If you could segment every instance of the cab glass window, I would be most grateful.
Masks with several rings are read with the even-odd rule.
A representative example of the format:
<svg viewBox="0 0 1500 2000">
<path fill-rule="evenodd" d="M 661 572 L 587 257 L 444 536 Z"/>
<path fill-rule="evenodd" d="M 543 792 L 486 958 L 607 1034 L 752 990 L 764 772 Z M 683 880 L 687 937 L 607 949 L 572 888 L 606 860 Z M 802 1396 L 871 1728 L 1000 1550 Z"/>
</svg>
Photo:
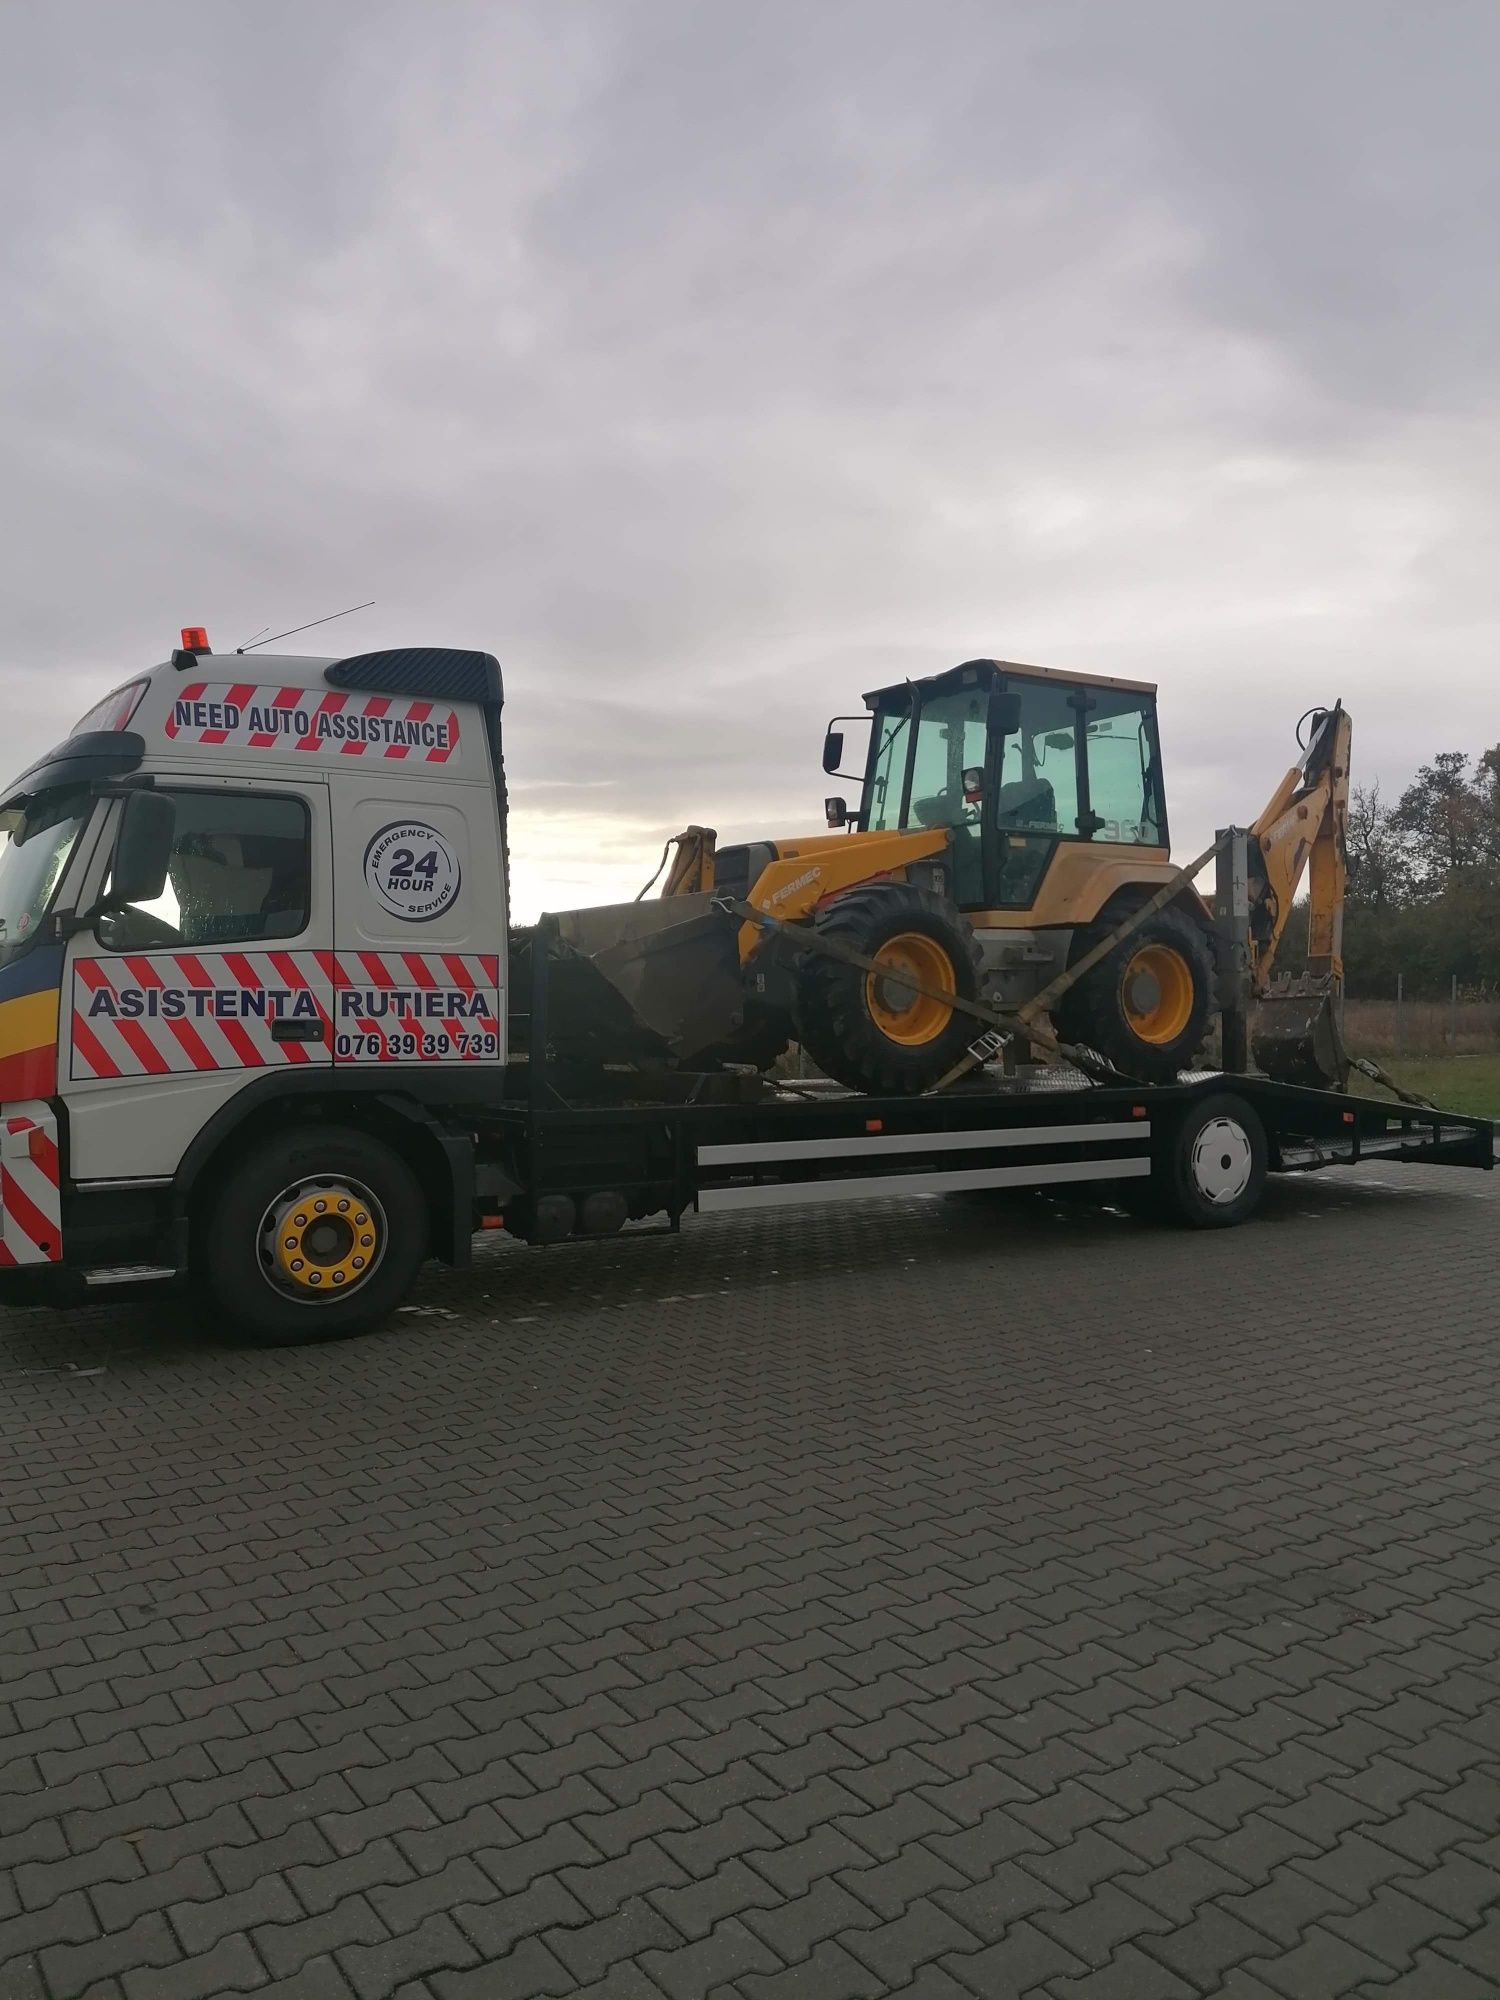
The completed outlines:
<svg viewBox="0 0 1500 2000">
<path fill-rule="evenodd" d="M 872 737 L 871 781 L 868 790 L 868 829 L 887 830 L 899 827 L 904 779 L 909 743 L 910 708 L 904 697 L 899 705 L 882 706 L 876 715 Z"/>
<path fill-rule="evenodd" d="M 43 793 L 0 818 L 0 965 L 23 953 L 37 938 L 80 833 L 94 805 L 84 787 Z"/>
<path fill-rule="evenodd" d="M 162 896 L 149 904 L 131 905 L 100 918 L 99 938 L 109 949 L 208 948 L 291 939 L 305 930 L 310 913 L 311 845 L 309 812 L 302 799 L 260 793 L 185 790 L 171 793 L 176 809 L 176 827 L 167 880 Z"/>
<path fill-rule="evenodd" d="M 983 771 L 985 761 L 986 703 L 979 691 L 967 690 L 930 698 L 920 710 L 907 825 L 917 827 L 955 826 L 978 821 L 978 807 L 966 805 L 963 773 L 968 769 Z"/>
<path fill-rule="evenodd" d="M 1020 727 L 1006 736 L 995 808 L 1000 828 L 1014 833 L 1077 837 L 1080 808 L 1076 750 L 1078 715 L 1067 687 L 1015 678 L 1007 684 L 1020 700 Z"/>
<path fill-rule="evenodd" d="M 1154 703 L 1145 695 L 1096 690 L 1088 716 L 1086 743 L 1090 810 L 1100 822 L 1092 836 L 1096 841 L 1157 846 L 1163 844 L 1159 796 Z"/>
</svg>

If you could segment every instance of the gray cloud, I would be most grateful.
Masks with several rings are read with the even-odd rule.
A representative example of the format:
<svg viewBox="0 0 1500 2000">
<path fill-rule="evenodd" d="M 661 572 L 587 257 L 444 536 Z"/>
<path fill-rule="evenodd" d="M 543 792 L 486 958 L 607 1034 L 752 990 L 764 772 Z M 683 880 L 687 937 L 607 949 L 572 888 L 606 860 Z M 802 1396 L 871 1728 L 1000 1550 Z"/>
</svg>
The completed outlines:
<svg viewBox="0 0 1500 2000">
<path fill-rule="evenodd" d="M 1397 780 L 1435 749 L 1500 735 L 1496 696 L 1497 154 L 1492 134 L 1500 23 L 1490 5 L 1051 5 L 577 5 L 75 5 L 0 15 L 0 152 L 13 198 L 4 224 L 5 664 L 12 760 L 19 765 L 104 686 L 165 652 L 179 623 L 207 620 L 218 646 L 374 594 L 377 609 L 329 630 L 350 646 L 430 640 L 489 645 L 506 662 L 522 900 L 564 902 L 638 886 L 670 826 L 693 817 L 737 834 L 817 823 L 821 723 L 873 685 L 986 652 L 1160 679 L 1179 847 L 1256 808 L 1277 774 L 1299 709 L 1338 693 L 1356 710 L 1361 768 Z"/>
</svg>

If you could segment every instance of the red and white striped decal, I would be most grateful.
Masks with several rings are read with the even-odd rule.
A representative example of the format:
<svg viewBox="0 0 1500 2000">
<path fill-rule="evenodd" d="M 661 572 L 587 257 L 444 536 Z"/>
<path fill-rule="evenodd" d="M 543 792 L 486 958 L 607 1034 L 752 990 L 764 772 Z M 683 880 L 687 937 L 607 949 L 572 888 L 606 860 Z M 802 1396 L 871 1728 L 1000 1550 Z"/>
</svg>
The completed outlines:
<svg viewBox="0 0 1500 2000">
<path fill-rule="evenodd" d="M 57 1263 L 62 1257 L 61 1184 L 56 1118 L 44 1101 L 23 1101 L 0 1105 L 0 1268 Z"/>
<path fill-rule="evenodd" d="M 80 958 L 73 967 L 70 1074 L 77 1081 L 327 1063 L 495 1062 L 503 1058 L 504 1042 L 498 954 L 230 950 Z"/>
<path fill-rule="evenodd" d="M 330 981 L 317 953 L 304 951 L 233 951 L 136 954 L 74 961 L 71 1016 L 71 1074 L 76 1080 L 329 1062 L 331 1054 Z M 272 1031 L 278 1022 L 301 1028 L 316 1039 L 278 1039 Z"/>
<path fill-rule="evenodd" d="M 370 756 L 385 760 L 447 764 L 455 760 L 461 731 L 455 711 L 422 699 L 245 683 L 215 683 L 199 680 L 184 685 L 174 698 L 163 728 L 169 741 L 203 746 L 347 758 Z"/>
<path fill-rule="evenodd" d="M 371 1062 L 498 1061 L 504 1052 L 498 955 L 442 952 L 361 952 L 323 953 L 333 985 L 334 1063 Z"/>
</svg>

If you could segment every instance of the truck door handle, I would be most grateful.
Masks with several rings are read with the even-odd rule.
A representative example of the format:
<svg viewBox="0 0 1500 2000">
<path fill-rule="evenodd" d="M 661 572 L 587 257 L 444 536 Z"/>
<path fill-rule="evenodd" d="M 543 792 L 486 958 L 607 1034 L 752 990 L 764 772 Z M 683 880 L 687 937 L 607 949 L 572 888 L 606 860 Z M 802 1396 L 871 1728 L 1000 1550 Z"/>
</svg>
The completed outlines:
<svg viewBox="0 0 1500 2000">
<path fill-rule="evenodd" d="M 325 1039 L 325 1023 L 320 1019 L 304 1018 L 281 1018 L 273 1021 L 271 1027 L 271 1039 L 276 1042 L 318 1042 Z"/>
</svg>

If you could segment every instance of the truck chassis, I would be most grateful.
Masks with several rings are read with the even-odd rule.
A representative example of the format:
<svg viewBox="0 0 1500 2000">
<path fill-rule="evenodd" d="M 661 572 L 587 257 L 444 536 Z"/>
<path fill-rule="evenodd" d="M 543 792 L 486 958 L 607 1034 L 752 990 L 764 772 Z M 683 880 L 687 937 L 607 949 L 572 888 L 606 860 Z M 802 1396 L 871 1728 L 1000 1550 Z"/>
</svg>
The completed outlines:
<svg viewBox="0 0 1500 2000">
<path fill-rule="evenodd" d="M 0 1270 L 0 1297 L 15 1303 L 89 1302 L 186 1287 L 211 1249 L 195 1223 L 221 1165 L 267 1130 L 314 1136 L 328 1122 L 367 1130 L 403 1154 L 422 1182 L 428 1208 L 428 1254 L 457 1267 L 470 1263 L 475 1236 L 500 1227 L 535 1245 L 608 1235 L 637 1222 L 678 1230 L 684 1216 L 889 1197 L 1022 1189 L 1092 1192 L 1167 1221 L 1208 1228 L 1238 1225 L 1258 1208 L 1267 1175 L 1382 1160 L 1491 1169 L 1495 1127 L 1487 1120 L 1227 1072 L 1193 1073 L 1168 1086 L 1101 1085 L 1061 1066 L 1008 1077 L 989 1068 L 959 1087 L 924 1097 L 870 1098 L 819 1081 L 770 1084 L 747 1076 L 603 1071 L 585 1079 L 551 1058 L 546 1037 L 551 953 L 529 953 L 529 1058 L 495 1074 L 410 1077 L 307 1077 L 305 1089 L 289 1092 L 284 1077 L 249 1086 L 200 1136 L 172 1180 L 96 1188 L 68 1176 L 66 1106 L 61 1106 L 56 1168 L 65 1256 L 46 1265 Z"/>
</svg>

